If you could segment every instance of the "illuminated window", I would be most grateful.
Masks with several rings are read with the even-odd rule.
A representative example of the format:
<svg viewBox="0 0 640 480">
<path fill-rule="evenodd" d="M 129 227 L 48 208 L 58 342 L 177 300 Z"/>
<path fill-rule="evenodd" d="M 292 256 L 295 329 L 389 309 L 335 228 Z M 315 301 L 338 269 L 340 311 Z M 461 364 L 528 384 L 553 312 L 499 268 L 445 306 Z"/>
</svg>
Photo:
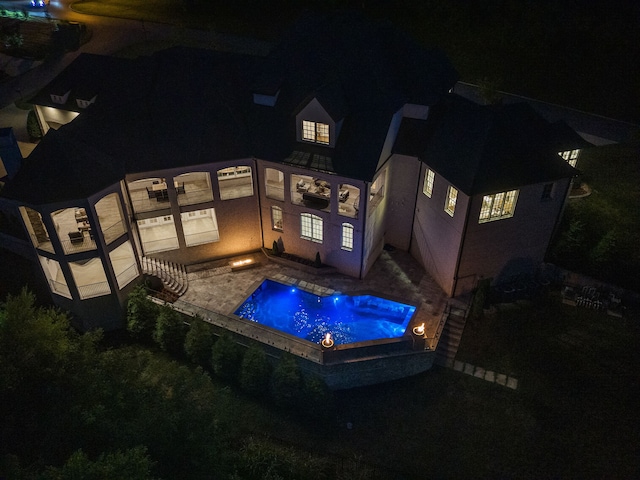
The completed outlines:
<svg viewBox="0 0 640 480">
<path fill-rule="evenodd" d="M 303 120 L 302 131 L 302 136 L 303 140 L 318 143 L 325 144 L 329 145 L 329 125 L 321 123 L 314 122 Z"/>
<path fill-rule="evenodd" d="M 578 157 L 579 153 L 579 150 L 575 149 L 576 150 L 571 150 L 567 151 L 559 152 L 559 155 L 573 167 L 576 167 Z"/>
<path fill-rule="evenodd" d="M 518 189 L 506 192 L 502 192 L 491 195 L 484 195 L 479 218 L 479 223 L 483 223 L 496 220 L 512 217 L 514 213 L 518 194 Z"/>
<path fill-rule="evenodd" d="M 424 180 L 423 188 L 423 192 L 427 197 L 431 198 L 433 191 L 433 189 L 435 174 L 432 170 L 428 169 L 427 169 Z"/>
<path fill-rule="evenodd" d="M 272 222 L 272 226 L 273 230 L 283 231 L 283 215 L 282 208 L 277 206 L 271 206 Z"/>
<path fill-rule="evenodd" d="M 312 214 L 306 213 L 301 213 L 301 238 L 305 239 L 310 240 L 317 243 L 323 243 L 323 222 L 322 218 Z"/>
<path fill-rule="evenodd" d="M 247 166 L 236 166 L 222 169 L 217 171 L 218 182 L 220 193 L 220 199 L 225 200 L 251 196 L 253 195 L 253 184 L 251 167 Z"/>
<path fill-rule="evenodd" d="M 353 251 L 354 229 L 353 225 L 348 223 L 342 223 L 342 234 L 341 249 L 348 251 Z"/>
<path fill-rule="evenodd" d="M 265 168 L 265 193 L 266 197 L 278 200 L 284 200 L 284 175 L 282 171 L 276 169 L 270 168 Z"/>
<path fill-rule="evenodd" d="M 449 186 L 444 211 L 453 217 L 455 210 L 458 192 L 457 189 L 452 186 Z"/>
</svg>

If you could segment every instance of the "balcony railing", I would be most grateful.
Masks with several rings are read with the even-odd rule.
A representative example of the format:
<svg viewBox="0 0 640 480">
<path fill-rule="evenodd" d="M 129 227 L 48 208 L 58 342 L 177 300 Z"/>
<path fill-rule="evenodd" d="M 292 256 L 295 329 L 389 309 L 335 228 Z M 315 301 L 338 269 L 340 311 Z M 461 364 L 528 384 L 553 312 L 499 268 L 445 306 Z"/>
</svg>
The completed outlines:
<svg viewBox="0 0 640 480">
<path fill-rule="evenodd" d="M 126 231 L 124 223 L 122 220 L 118 220 L 118 221 L 102 230 L 103 235 L 106 243 L 108 244 L 115 240 L 125 233 Z"/>
<path fill-rule="evenodd" d="M 116 278 L 119 289 L 123 288 L 129 283 L 137 277 L 139 273 L 137 266 L 135 263 L 118 274 L 116 274 Z"/>
<path fill-rule="evenodd" d="M 216 228 L 215 230 L 211 229 L 213 230 L 204 231 L 193 234 L 184 234 L 186 246 L 192 246 L 214 242 L 219 241 L 219 232 Z"/>
<path fill-rule="evenodd" d="M 65 254 L 69 254 L 82 252 L 97 249 L 94 239 L 91 238 L 89 234 L 84 234 L 83 237 L 76 240 L 64 239 L 60 239 Z"/>
<path fill-rule="evenodd" d="M 178 241 L 177 237 L 171 237 L 167 238 L 148 241 L 143 241 L 143 247 L 145 254 L 176 249 L 179 247 Z"/>
<path fill-rule="evenodd" d="M 284 201 L 284 185 L 280 183 L 281 184 L 273 184 L 267 181 L 266 186 L 266 191 L 265 191 L 267 198 L 269 198 Z"/>
<path fill-rule="evenodd" d="M 169 209 L 171 204 L 167 201 L 161 200 L 160 201 L 156 198 L 147 198 L 147 193 L 143 191 L 142 193 L 136 191 L 136 197 L 132 196 L 133 209 L 137 213 L 160 210 Z M 141 197 L 142 194 L 146 197 Z"/>
<path fill-rule="evenodd" d="M 46 251 L 50 253 L 54 253 L 54 249 L 52 243 L 49 241 L 39 241 L 36 235 L 34 234 L 30 234 L 30 237 L 32 242 L 35 247 L 41 250 Z"/>
<path fill-rule="evenodd" d="M 179 191 L 177 196 L 178 204 L 182 206 L 208 202 L 213 200 L 213 193 L 210 187 L 200 188 L 193 184 L 185 183 Z"/>
<path fill-rule="evenodd" d="M 49 279 L 50 288 L 52 292 L 67 298 L 70 299 L 72 298 L 70 291 L 67 284 L 59 282 Z"/>
<path fill-rule="evenodd" d="M 81 299 L 86 299 L 106 295 L 110 294 L 112 292 L 107 281 L 80 286 L 78 286 L 79 295 Z"/>
</svg>

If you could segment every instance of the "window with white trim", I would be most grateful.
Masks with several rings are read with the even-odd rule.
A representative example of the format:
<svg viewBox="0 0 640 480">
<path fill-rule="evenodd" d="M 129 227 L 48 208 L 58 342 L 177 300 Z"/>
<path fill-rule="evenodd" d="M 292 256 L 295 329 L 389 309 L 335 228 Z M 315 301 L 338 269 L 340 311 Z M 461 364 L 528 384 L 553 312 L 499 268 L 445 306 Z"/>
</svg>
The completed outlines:
<svg viewBox="0 0 640 480">
<path fill-rule="evenodd" d="M 573 149 L 575 150 L 571 150 L 560 152 L 559 151 L 559 155 L 573 167 L 576 167 L 577 161 L 579 154 L 579 150 L 577 149 Z"/>
<path fill-rule="evenodd" d="M 512 217 L 514 214 L 518 194 L 519 190 L 511 190 L 513 191 L 502 192 L 490 195 L 484 195 L 482 205 L 480 212 L 479 223 L 483 223 Z"/>
<path fill-rule="evenodd" d="M 453 217 L 454 215 L 456 205 L 458 190 L 452 186 L 448 187 L 447 197 L 444 209 L 446 213 Z"/>
<path fill-rule="evenodd" d="M 329 125 L 317 122 L 303 120 L 302 125 L 302 139 L 306 141 L 328 145 L 329 143 Z"/>
<path fill-rule="evenodd" d="M 301 213 L 301 238 L 305 239 L 310 240 L 317 243 L 323 243 L 323 219 L 320 217 L 312 214 L 306 213 Z"/>
<path fill-rule="evenodd" d="M 431 198 L 433 192 L 433 188 L 435 176 L 435 174 L 432 170 L 428 169 L 426 170 L 423 187 L 423 192 L 427 197 Z"/>
<path fill-rule="evenodd" d="M 342 223 L 342 231 L 341 248 L 342 250 L 351 251 L 353 250 L 354 236 L 354 228 L 352 224 L 346 223 Z"/>
<path fill-rule="evenodd" d="M 272 226 L 272 230 L 283 231 L 283 212 L 281 207 L 277 206 L 271 206 Z"/>
</svg>

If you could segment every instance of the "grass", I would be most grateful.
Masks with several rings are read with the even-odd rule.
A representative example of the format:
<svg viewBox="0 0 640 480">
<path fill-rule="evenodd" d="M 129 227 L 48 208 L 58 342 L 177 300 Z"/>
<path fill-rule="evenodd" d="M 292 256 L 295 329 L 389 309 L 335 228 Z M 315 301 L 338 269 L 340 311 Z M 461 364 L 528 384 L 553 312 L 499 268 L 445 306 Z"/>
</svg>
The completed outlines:
<svg viewBox="0 0 640 480">
<path fill-rule="evenodd" d="M 640 150 L 637 145 L 613 145 L 584 150 L 577 164 L 582 173 L 578 180 L 588 184 L 592 191 L 591 195 L 581 198 L 571 199 L 568 204 L 560 231 L 552 247 L 550 257 L 552 261 L 568 268 L 635 291 L 640 291 L 640 278 L 636 273 L 640 267 L 640 211 L 640 165 L 638 161 Z"/>
<path fill-rule="evenodd" d="M 375 386 L 337 392 L 335 421 L 322 425 L 302 422 L 276 411 L 271 422 L 256 432 L 336 460 L 357 458 L 383 478 L 577 478 L 631 478 L 640 466 L 640 414 L 637 410 L 639 353 L 636 347 L 640 339 L 637 319 L 624 320 L 562 304 L 556 292 L 538 304 L 522 304 L 500 309 L 496 314 L 467 324 L 457 359 L 518 377 L 519 389 L 513 390 L 454 371 L 437 367 L 421 375 Z"/>
</svg>

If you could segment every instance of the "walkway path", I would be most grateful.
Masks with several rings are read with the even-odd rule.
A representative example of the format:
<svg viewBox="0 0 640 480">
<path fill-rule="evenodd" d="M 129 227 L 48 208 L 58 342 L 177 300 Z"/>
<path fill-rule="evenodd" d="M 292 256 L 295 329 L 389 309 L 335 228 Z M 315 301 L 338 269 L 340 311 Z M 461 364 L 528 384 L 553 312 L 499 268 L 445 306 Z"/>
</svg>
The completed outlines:
<svg viewBox="0 0 640 480">
<path fill-rule="evenodd" d="M 516 378 L 495 372 L 491 370 L 487 370 L 481 367 L 459 361 L 455 361 L 453 365 L 454 370 L 489 382 L 498 384 L 514 390 L 518 388 L 518 381 Z"/>
</svg>

